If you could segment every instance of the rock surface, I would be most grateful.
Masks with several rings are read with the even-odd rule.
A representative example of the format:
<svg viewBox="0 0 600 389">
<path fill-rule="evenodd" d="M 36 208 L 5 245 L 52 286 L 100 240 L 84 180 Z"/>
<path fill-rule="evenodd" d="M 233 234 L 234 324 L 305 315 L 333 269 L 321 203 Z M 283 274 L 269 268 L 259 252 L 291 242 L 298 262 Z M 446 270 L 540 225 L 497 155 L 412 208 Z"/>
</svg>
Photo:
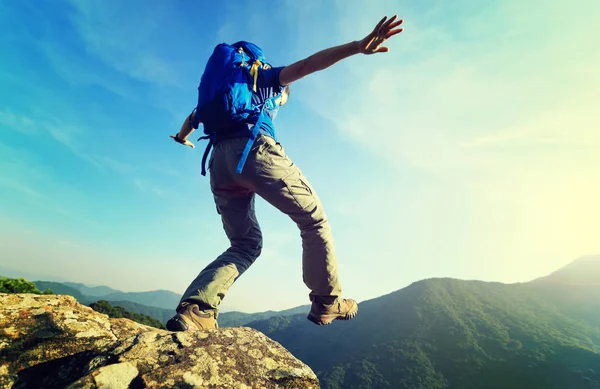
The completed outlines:
<svg viewBox="0 0 600 389">
<path fill-rule="evenodd" d="M 189 333 L 176 333 L 157 329 L 136 323 L 127 319 L 113 319 L 77 302 L 73 297 L 60 295 L 0 294 L 0 389 L 41 388 L 234 388 L 242 389 L 259 388 L 319 388 L 319 382 L 312 370 L 294 357 L 280 345 L 259 332 L 249 328 L 227 328 Z"/>
</svg>

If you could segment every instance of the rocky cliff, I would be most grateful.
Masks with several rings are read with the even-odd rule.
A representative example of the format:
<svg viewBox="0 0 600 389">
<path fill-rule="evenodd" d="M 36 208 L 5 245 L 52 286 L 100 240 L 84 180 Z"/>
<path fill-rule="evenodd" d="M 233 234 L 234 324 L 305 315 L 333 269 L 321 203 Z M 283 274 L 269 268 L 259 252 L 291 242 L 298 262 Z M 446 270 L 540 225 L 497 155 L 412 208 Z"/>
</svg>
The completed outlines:
<svg viewBox="0 0 600 389">
<path fill-rule="evenodd" d="M 142 325 L 126 319 L 112 319 L 80 304 L 73 297 L 60 295 L 0 294 L 0 388 L 240 388 L 319 388 L 319 382 L 311 369 L 294 357 L 280 345 L 259 332 L 249 328 L 228 328 L 190 333 L 174 333 Z"/>
</svg>

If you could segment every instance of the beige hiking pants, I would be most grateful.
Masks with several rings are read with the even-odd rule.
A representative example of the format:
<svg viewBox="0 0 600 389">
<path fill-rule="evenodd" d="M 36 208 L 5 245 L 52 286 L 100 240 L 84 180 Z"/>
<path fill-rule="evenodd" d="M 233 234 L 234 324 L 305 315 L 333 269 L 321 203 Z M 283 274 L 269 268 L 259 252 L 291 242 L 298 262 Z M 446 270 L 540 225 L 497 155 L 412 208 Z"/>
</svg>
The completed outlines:
<svg viewBox="0 0 600 389">
<path fill-rule="evenodd" d="M 235 171 L 247 142 L 247 138 L 237 138 L 222 141 L 215 146 L 209 163 L 211 187 L 218 211 L 221 216 L 224 229 L 231 243 L 230 247 L 198 275 L 185 292 L 181 300 L 199 304 L 202 310 L 216 310 L 233 282 L 259 257 L 262 247 L 262 235 L 255 213 L 255 193 L 260 196 L 292 219 L 300 229 L 303 251 L 302 265 L 304 282 L 310 290 L 310 299 L 330 303 L 341 294 L 341 285 L 338 279 L 337 263 L 330 226 L 320 201 L 315 192 L 297 166 L 286 156 L 282 146 L 270 137 L 258 136 L 240 175 Z"/>
</svg>

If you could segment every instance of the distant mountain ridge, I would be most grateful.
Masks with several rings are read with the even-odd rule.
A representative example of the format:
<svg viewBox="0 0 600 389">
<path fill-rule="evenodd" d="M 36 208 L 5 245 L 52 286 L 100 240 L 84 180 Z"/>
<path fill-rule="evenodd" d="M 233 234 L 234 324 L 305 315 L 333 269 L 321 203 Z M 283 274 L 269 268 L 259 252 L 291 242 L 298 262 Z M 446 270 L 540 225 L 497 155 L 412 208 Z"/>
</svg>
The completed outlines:
<svg viewBox="0 0 600 389">
<path fill-rule="evenodd" d="M 597 276 L 600 274 L 600 255 L 582 257 L 576 260 L 547 276 L 539 278 L 533 281 L 533 283 L 546 283 L 578 286 L 595 287 L 600 291 L 600 277 Z"/>
<path fill-rule="evenodd" d="M 105 286 L 100 286 L 90 287 L 81 283 L 70 282 L 62 284 L 75 289 L 88 300 L 94 302 L 101 299 L 109 301 L 129 301 L 135 303 L 152 307 L 156 307 L 173 311 L 179 302 L 181 296 L 174 292 L 166 290 L 159 290 L 140 292 L 125 292 Z"/>
<path fill-rule="evenodd" d="M 80 303 L 88 305 L 104 299 L 114 306 L 121 307 L 131 312 L 150 316 L 164 323 L 175 314 L 175 308 L 179 302 L 180 296 L 170 291 L 161 290 L 144 292 L 125 292 L 105 286 L 97 286 L 91 287 L 81 283 L 69 282 L 35 281 L 36 286 L 42 290 L 50 289 L 56 294 L 64 294 L 74 296 Z M 311 307 L 307 305 L 281 311 L 270 311 L 254 313 L 232 312 L 219 313 L 219 327 L 238 327 L 243 326 L 253 321 L 264 320 L 278 316 L 286 316 L 308 311 Z"/>
<path fill-rule="evenodd" d="M 122 293 L 122 291 L 118 290 L 105 286 L 95 286 L 91 287 L 81 283 L 67 282 L 62 283 L 78 290 L 83 294 L 87 296 L 99 297 L 103 297 L 111 294 Z"/>
<path fill-rule="evenodd" d="M 550 301 L 564 314 L 583 321 L 595 326 L 600 326 L 600 255 L 582 257 L 545 277 L 539 278 L 525 285 L 531 292 L 545 298 Z"/>
<path fill-rule="evenodd" d="M 105 300 L 115 306 L 118 306 L 134 313 L 138 313 L 150 316 L 164 323 L 176 312 L 174 310 L 179 302 L 180 296 L 173 292 L 160 290 L 145 292 L 124 292 L 105 286 L 100 286 L 90 287 L 81 283 L 68 282 L 34 281 L 37 288 L 43 290 L 50 289 L 56 294 L 65 294 L 75 297 L 80 303 L 88 305 L 96 302 L 100 300 Z M 96 295 L 89 295 L 84 292 L 96 293 Z"/>
<path fill-rule="evenodd" d="M 121 292 L 113 293 L 103 296 L 102 298 L 109 301 L 115 301 L 126 300 L 138 303 L 139 304 L 173 310 L 179 303 L 181 296 L 173 292 L 165 290 L 155 290 L 157 291 L 137 292 Z"/>
<path fill-rule="evenodd" d="M 152 317 L 158 320 L 164 324 L 175 314 L 175 309 L 167 309 L 151 306 L 149 306 L 125 300 L 115 301 L 107 300 L 110 304 L 117 307 L 121 307 L 132 313 L 138 313 Z"/>
<path fill-rule="evenodd" d="M 310 304 L 301 306 L 281 311 L 269 311 L 254 313 L 244 313 L 235 311 L 231 312 L 220 313 L 218 317 L 218 322 L 220 327 L 237 327 L 244 326 L 256 321 L 265 320 L 275 317 L 285 317 L 300 314 L 306 315 L 310 309 Z"/>
<path fill-rule="evenodd" d="M 64 283 L 59 282 L 47 281 L 34 281 L 34 283 L 39 290 L 44 291 L 50 289 L 55 294 L 60 294 L 69 295 L 75 297 L 80 303 L 84 304 L 88 304 L 94 301 L 87 296 L 83 295 L 79 290 Z"/>
</svg>

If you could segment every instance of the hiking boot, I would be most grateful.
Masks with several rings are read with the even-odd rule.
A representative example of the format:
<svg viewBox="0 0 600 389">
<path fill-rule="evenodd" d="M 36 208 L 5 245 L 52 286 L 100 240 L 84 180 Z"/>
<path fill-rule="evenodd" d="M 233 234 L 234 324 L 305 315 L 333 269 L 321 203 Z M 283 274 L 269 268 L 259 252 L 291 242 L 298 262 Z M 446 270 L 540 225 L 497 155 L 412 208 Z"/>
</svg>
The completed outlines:
<svg viewBox="0 0 600 389">
<path fill-rule="evenodd" d="M 202 312 L 197 304 L 185 302 L 181 304 L 181 308 L 177 311 L 178 313 L 167 322 L 166 326 L 169 331 L 198 331 L 204 329 L 215 329 L 219 327 L 213 313 Z"/>
<path fill-rule="evenodd" d="M 349 320 L 355 317 L 358 312 L 358 305 L 356 301 L 352 299 L 339 299 L 330 305 L 321 303 L 317 301 L 313 301 L 312 304 L 311 309 L 307 317 L 309 320 L 318 325 L 326 325 L 330 324 L 335 320 Z"/>
</svg>

